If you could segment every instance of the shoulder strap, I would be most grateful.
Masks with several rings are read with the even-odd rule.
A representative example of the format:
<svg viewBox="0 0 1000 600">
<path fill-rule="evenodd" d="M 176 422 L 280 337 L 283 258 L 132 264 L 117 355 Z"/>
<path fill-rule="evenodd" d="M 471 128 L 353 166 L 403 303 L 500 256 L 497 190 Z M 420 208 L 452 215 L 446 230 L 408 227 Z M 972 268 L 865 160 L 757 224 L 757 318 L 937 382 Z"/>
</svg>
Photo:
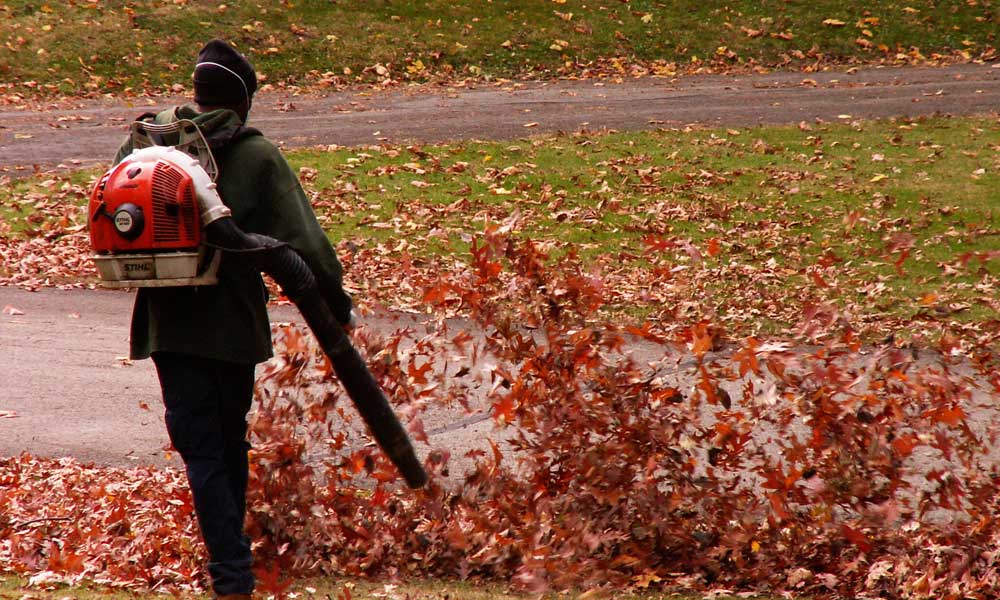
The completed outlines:
<svg viewBox="0 0 1000 600">
<path fill-rule="evenodd" d="M 136 117 L 135 121 L 144 121 L 150 119 L 155 119 L 158 113 L 152 112 L 145 112 Z"/>
<path fill-rule="evenodd" d="M 161 124 L 139 120 L 133 122 L 131 129 L 131 144 L 133 151 L 153 146 L 172 146 L 194 158 L 209 175 L 214 182 L 218 175 L 218 168 L 209 143 L 196 123 L 188 119 L 180 119 L 169 123 Z"/>
</svg>

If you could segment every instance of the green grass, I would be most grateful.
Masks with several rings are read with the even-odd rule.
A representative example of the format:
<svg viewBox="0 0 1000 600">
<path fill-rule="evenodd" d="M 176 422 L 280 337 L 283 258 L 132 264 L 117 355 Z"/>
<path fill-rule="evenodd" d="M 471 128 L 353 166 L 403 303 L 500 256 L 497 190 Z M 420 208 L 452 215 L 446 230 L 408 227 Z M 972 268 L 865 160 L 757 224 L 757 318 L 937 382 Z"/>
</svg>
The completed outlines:
<svg viewBox="0 0 1000 600">
<path fill-rule="evenodd" d="M 605 592 L 598 593 L 530 595 L 512 592 L 500 584 L 479 584 L 433 580 L 392 583 L 361 580 L 310 579 L 293 582 L 286 591 L 295 595 L 286 597 L 302 600 L 396 600 L 531 600 L 578 598 L 589 600 L 698 600 L 704 596 L 692 594 Z M 133 600 L 137 598 L 164 598 L 163 594 L 124 592 L 89 585 L 59 586 L 47 590 L 28 586 L 26 579 L 9 576 L 0 576 L 0 600 L 62 600 L 69 597 L 78 600 Z M 211 597 L 207 595 L 180 594 L 179 600 L 189 600 Z M 716 600 L 734 600 L 726 596 L 712 596 Z M 769 600 L 762 595 L 755 600 Z"/>
<path fill-rule="evenodd" d="M 525 140 L 517 143 L 467 144 L 425 147 L 416 154 L 405 149 L 293 153 L 293 164 L 316 169 L 315 189 L 320 202 L 331 199 L 325 222 L 335 240 L 360 236 L 385 242 L 407 238 L 415 255 L 464 254 L 471 234 L 518 213 L 514 228 L 552 250 L 554 261 L 571 249 L 586 260 L 609 268 L 629 256 L 625 262 L 689 265 L 685 251 L 649 257 L 649 238 L 688 242 L 701 252 L 702 279 L 693 274 L 691 295 L 712 300 L 724 316 L 740 320 L 749 295 L 778 301 L 812 289 L 813 297 L 905 320 L 930 310 L 947 311 L 957 308 L 966 322 L 997 317 L 995 308 L 982 301 L 983 285 L 991 286 L 999 271 L 996 259 L 961 261 L 963 255 L 988 253 L 997 247 L 1000 219 L 996 150 L 1000 145 L 1000 125 L 993 119 L 932 119 L 791 127 L 622 134 Z"/>
<path fill-rule="evenodd" d="M 1000 17 L 1000 8 L 989 2 L 884 1 L 875 3 L 858 0 L 805 2 L 778 0 L 714 2 L 691 1 L 529 0 L 451 2 L 427 0 L 421 2 L 298 0 L 291 2 L 220 2 L 216 0 L 163 0 L 47 2 L 8 0 L 0 6 L 0 81 L 32 84 L 14 86 L 21 93 L 120 93 L 124 90 L 162 90 L 189 83 L 190 67 L 198 47 L 210 37 L 225 37 L 249 54 L 267 82 L 303 85 L 341 78 L 336 83 L 383 80 L 382 64 L 393 79 L 425 80 L 441 75 L 507 77 L 583 72 L 577 65 L 608 57 L 659 63 L 655 70 L 664 74 L 714 60 L 718 66 L 812 64 L 818 61 L 878 61 L 946 55 L 991 56 Z"/>
<path fill-rule="evenodd" d="M 635 253 L 644 250 L 642 240 L 656 227 L 642 225 L 642 213 L 653 205 L 668 210 L 661 234 L 690 237 L 695 243 L 713 237 L 755 248 L 744 250 L 791 265 L 794 256 L 765 239 L 767 226 L 782 225 L 785 237 L 806 240 L 804 260 L 811 260 L 828 247 L 842 258 L 880 253 L 886 233 L 908 231 L 933 239 L 957 227 L 960 234 L 923 250 L 931 260 L 945 260 L 958 251 L 987 251 L 995 242 L 988 233 L 961 233 L 977 224 L 996 226 L 997 212 L 995 146 L 1000 140 L 997 122 L 987 119 L 942 119 L 917 122 L 873 122 L 852 126 L 827 124 L 806 132 L 794 127 L 621 134 L 537 139 L 515 143 L 479 143 L 424 147 L 416 154 L 402 148 L 291 152 L 292 165 L 318 171 L 311 184 L 321 203 L 348 196 L 355 211 L 328 210 L 326 223 L 334 238 L 350 237 L 367 225 L 366 236 L 385 240 L 432 226 L 450 232 L 450 240 L 459 247 L 468 234 L 519 211 L 524 234 L 554 243 L 584 244 L 584 255 L 603 255 L 623 247 Z M 919 275 L 930 274 L 925 261 L 916 261 Z M 428 252 L 440 247 L 440 237 L 437 242 L 418 251 Z"/>
<path fill-rule="evenodd" d="M 93 177 L 97 175 L 97 171 L 79 170 L 64 177 L 22 178 L 15 179 L 4 185 L 0 182 L 0 235 L 27 235 L 44 233 L 56 228 L 84 225 L 85 221 L 81 210 L 93 184 Z"/>
<path fill-rule="evenodd" d="M 655 316 L 668 304 L 691 303 L 746 332 L 773 333 L 789 326 L 805 303 L 833 302 L 862 319 L 894 324 L 942 316 L 968 325 L 998 318 L 994 294 L 1000 263 L 992 254 L 1000 240 L 1000 160 L 1000 122 L 992 118 L 930 118 L 924 119 L 733 129 L 704 129 L 530 138 L 514 142 L 301 150 L 287 153 L 314 202 L 318 216 L 334 241 L 347 240 L 381 260 L 394 261 L 406 254 L 422 265 L 447 265 L 468 260 L 470 242 L 490 224 L 538 242 L 554 263 L 576 254 L 621 293 L 611 308 L 636 316 Z M 83 223 L 84 182 L 95 173 L 79 172 L 71 182 L 20 180 L 0 193 L 0 211 L 10 235 L 48 233 L 59 226 L 78 227 Z M 376 277 L 386 269 L 375 264 L 371 271 Z"/>
</svg>

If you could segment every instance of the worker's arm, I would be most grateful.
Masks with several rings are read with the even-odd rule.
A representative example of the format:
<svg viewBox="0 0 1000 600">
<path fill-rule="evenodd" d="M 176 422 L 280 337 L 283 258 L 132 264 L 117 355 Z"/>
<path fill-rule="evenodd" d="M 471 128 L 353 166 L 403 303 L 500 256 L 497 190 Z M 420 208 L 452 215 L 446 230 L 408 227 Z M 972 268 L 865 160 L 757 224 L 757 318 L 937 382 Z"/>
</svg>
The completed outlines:
<svg viewBox="0 0 1000 600">
<path fill-rule="evenodd" d="M 231 195 L 220 189 L 238 224 L 246 231 L 270 236 L 287 243 L 301 255 L 315 275 L 321 291 L 336 318 L 345 326 L 351 320 L 352 300 L 343 287 L 343 268 L 325 232 L 318 222 L 312 207 L 294 172 L 275 146 L 260 136 L 247 141 L 240 145 L 253 159 L 246 177 L 240 187 L 250 185 L 249 194 L 239 194 L 239 198 L 256 198 L 251 205 L 243 206 L 235 194 Z M 230 195 L 235 202 L 230 203 Z"/>
<path fill-rule="evenodd" d="M 283 194 L 283 214 L 289 217 L 277 220 L 273 237 L 286 241 L 302 256 L 313 272 L 318 282 L 320 290 L 337 319 L 346 326 L 351 320 L 352 300 L 343 287 L 343 269 L 325 231 L 320 226 L 310 203 L 302 188 L 296 180 L 294 187 Z"/>
</svg>

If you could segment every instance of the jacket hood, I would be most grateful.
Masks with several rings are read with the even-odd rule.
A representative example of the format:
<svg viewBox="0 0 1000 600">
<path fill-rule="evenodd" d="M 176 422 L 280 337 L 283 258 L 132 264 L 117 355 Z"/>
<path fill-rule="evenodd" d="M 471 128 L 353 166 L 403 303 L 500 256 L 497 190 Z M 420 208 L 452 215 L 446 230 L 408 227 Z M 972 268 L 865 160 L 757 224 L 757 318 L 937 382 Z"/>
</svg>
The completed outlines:
<svg viewBox="0 0 1000 600">
<path fill-rule="evenodd" d="M 194 105 L 184 105 L 163 111 L 155 116 L 155 122 L 162 124 L 170 123 L 183 119 L 189 119 L 197 125 L 213 150 L 221 148 L 248 135 L 260 135 L 256 129 L 245 127 L 237 113 L 229 109 L 218 109 L 202 113 Z"/>
</svg>

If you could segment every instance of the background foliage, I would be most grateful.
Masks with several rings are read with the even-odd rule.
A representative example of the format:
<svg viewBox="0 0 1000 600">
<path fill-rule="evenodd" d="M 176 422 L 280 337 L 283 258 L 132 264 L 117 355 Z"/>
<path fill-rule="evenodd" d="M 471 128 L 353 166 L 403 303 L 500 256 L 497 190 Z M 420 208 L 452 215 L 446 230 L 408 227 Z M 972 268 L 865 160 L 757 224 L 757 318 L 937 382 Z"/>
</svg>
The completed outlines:
<svg viewBox="0 0 1000 600">
<path fill-rule="evenodd" d="M 314 0 L 221 3 L 215 0 L 71 0 L 64 2 L 9 0 L 0 5 L 0 80 L 17 93 L 89 94 L 164 91 L 189 84 L 190 63 L 200 45 L 213 36 L 228 39 L 249 55 L 268 84 L 295 86 L 342 85 L 360 81 L 382 83 L 473 78 L 620 75 L 635 71 L 665 75 L 701 69 L 721 70 L 861 62 L 889 63 L 994 57 L 1000 10 L 991 0 L 957 2 L 932 0 L 867 2 L 857 0 L 808 2 L 764 1 L 534 0 L 448 2 L 437 0 L 415 2 Z"/>
</svg>

